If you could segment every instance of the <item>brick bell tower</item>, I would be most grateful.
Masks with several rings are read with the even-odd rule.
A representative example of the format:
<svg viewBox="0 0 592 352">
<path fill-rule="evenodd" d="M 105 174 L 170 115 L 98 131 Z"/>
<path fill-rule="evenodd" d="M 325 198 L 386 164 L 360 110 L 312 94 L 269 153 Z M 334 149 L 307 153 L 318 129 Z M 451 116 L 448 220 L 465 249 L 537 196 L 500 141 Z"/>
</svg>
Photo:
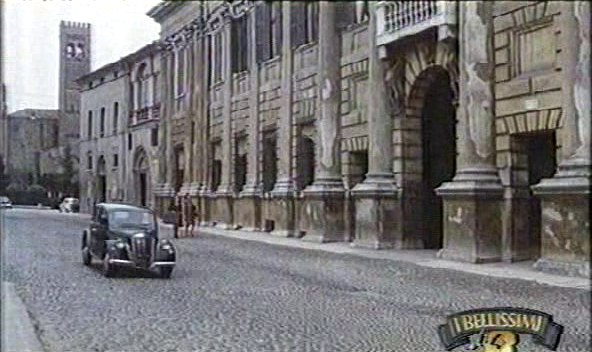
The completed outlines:
<svg viewBox="0 0 592 352">
<path fill-rule="evenodd" d="M 65 21 L 61 21 L 60 26 L 60 41 L 59 102 L 59 109 L 61 113 L 60 124 L 59 145 L 62 146 L 72 141 L 78 140 L 79 134 L 80 94 L 80 89 L 74 81 L 78 78 L 90 72 L 91 48 L 91 27 L 89 23 L 84 23 Z"/>
</svg>

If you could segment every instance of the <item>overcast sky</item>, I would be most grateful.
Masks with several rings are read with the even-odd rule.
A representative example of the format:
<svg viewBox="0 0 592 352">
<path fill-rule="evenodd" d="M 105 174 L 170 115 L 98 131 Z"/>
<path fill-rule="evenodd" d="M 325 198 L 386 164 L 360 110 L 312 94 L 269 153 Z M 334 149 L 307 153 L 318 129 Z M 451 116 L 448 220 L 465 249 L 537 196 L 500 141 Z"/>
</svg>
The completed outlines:
<svg viewBox="0 0 592 352">
<path fill-rule="evenodd" d="M 58 104 L 59 56 L 59 25 L 61 20 L 91 23 L 91 69 L 93 70 L 127 55 L 158 38 L 160 26 L 145 14 L 160 0 L 3 0 L 5 4 L 4 25 L 4 44 L 2 62 L 4 66 L 8 111 L 12 112 L 23 108 L 57 109 Z"/>
</svg>

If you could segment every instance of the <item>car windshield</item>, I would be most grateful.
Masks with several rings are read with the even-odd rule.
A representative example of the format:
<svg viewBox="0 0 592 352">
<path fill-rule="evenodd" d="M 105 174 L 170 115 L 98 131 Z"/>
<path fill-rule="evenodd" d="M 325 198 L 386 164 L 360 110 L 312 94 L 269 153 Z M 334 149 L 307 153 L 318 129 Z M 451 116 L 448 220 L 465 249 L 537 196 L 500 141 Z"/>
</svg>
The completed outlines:
<svg viewBox="0 0 592 352">
<path fill-rule="evenodd" d="M 66 203 L 74 203 L 74 204 L 78 203 L 78 199 L 74 198 L 67 198 L 63 201 Z"/>
<path fill-rule="evenodd" d="M 109 223 L 111 227 L 117 228 L 136 227 L 140 227 L 145 228 L 152 231 L 155 227 L 154 217 L 152 212 L 143 210 L 115 210 L 110 212 L 109 217 Z"/>
</svg>

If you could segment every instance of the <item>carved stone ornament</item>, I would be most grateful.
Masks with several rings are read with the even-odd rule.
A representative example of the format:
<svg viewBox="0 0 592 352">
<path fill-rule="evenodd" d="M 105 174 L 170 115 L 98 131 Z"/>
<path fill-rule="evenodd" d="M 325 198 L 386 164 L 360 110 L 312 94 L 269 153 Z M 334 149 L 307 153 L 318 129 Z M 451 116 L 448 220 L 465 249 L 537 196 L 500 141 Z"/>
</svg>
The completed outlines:
<svg viewBox="0 0 592 352">
<path fill-rule="evenodd" d="M 405 60 L 398 58 L 393 61 L 391 66 L 386 69 L 385 76 L 385 85 L 387 92 L 389 107 L 394 117 L 397 116 L 403 112 L 404 104 L 404 84 L 403 77 Z"/>
</svg>

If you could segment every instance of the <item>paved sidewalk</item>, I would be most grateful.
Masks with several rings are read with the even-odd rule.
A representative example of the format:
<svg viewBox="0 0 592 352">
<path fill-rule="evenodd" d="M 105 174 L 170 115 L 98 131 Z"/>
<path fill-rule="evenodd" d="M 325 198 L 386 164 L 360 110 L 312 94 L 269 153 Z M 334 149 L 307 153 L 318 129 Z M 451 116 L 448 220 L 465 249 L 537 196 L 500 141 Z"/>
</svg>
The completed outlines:
<svg viewBox="0 0 592 352">
<path fill-rule="evenodd" d="M 2 352 L 45 352 L 37 336 L 32 322 L 24 304 L 14 289 L 14 284 L 9 282 L 2 282 Z"/>
<path fill-rule="evenodd" d="M 436 258 L 436 250 L 375 250 L 354 248 L 348 243 L 326 243 L 322 244 L 307 242 L 294 238 L 277 237 L 265 232 L 252 232 L 237 230 L 225 230 L 209 227 L 198 227 L 197 232 L 205 234 L 228 237 L 237 239 L 254 241 L 295 248 L 324 251 L 333 253 L 354 255 L 374 259 L 382 259 L 412 263 L 420 266 L 434 268 L 441 268 L 493 277 L 518 279 L 532 281 L 553 286 L 591 290 L 590 279 L 579 277 L 569 277 L 541 272 L 532 268 L 534 261 L 529 261 L 514 263 L 496 263 L 476 264 L 457 262 Z M 173 229 L 172 225 L 160 224 L 161 232 L 166 236 L 171 236 Z"/>
</svg>

